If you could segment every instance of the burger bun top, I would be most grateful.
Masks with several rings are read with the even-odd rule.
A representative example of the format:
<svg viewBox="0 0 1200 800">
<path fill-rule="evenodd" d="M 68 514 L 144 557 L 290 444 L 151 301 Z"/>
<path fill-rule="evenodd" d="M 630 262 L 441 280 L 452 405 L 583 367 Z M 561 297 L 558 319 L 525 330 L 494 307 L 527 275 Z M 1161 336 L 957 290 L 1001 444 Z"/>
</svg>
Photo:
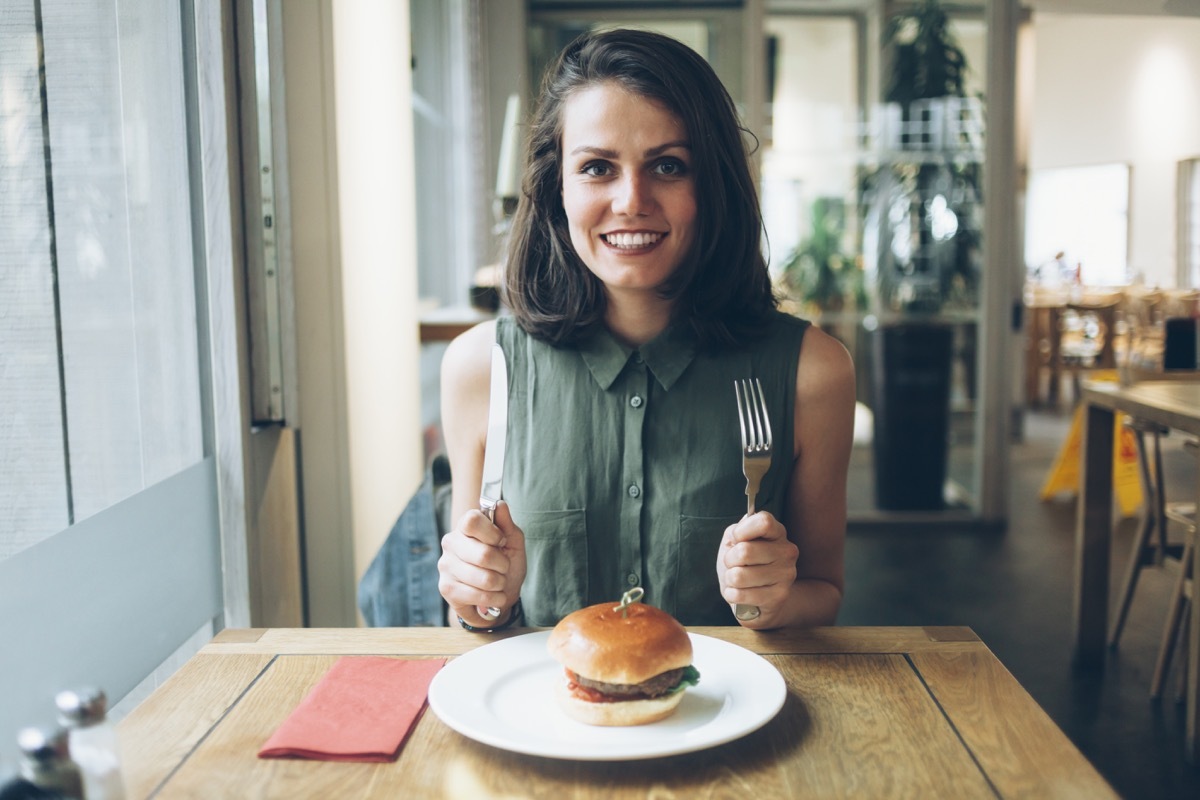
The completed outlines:
<svg viewBox="0 0 1200 800">
<path fill-rule="evenodd" d="M 639 684 L 665 672 L 689 666 L 693 658 L 692 644 L 685 628 L 671 615 L 655 607 L 638 602 L 633 603 L 618 611 L 616 602 L 605 602 L 580 609 L 563 618 L 552 631 L 547 646 L 552 656 L 570 671 L 591 680 L 615 684 Z"/>
</svg>

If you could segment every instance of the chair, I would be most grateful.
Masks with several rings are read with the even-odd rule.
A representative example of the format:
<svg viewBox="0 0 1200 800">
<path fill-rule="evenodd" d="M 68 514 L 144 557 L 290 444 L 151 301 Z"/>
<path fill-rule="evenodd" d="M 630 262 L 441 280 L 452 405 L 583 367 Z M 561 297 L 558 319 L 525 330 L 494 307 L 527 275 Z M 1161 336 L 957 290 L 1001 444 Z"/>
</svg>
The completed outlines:
<svg viewBox="0 0 1200 800">
<path fill-rule="evenodd" d="M 1160 290 L 1130 290 L 1126 292 L 1122 305 L 1122 316 L 1127 330 L 1126 351 L 1123 363 L 1128 367 L 1153 370 L 1161 369 L 1163 344 L 1162 307 L 1165 294 Z"/>
<path fill-rule="evenodd" d="M 1057 405 L 1060 377 L 1060 358 L 1061 326 L 1060 322 L 1063 306 L 1049 304 L 1045 305 L 1027 305 L 1026 310 L 1028 321 L 1025 361 L 1026 367 L 1026 402 L 1032 407 L 1047 405 L 1052 407 Z M 1048 373 L 1047 388 L 1043 393 L 1042 384 L 1043 373 Z"/>
<path fill-rule="evenodd" d="M 1118 603 L 1108 639 L 1110 648 L 1117 647 L 1133 598 L 1141 571 L 1146 566 L 1161 566 L 1167 557 L 1181 558 L 1184 546 L 1168 544 L 1166 504 L 1163 491 L 1161 437 L 1167 435 L 1169 429 L 1146 420 L 1126 416 L 1123 424 L 1133 432 L 1138 455 L 1139 477 L 1143 494 L 1142 514 L 1118 597 Z"/>
<path fill-rule="evenodd" d="M 1152 699 L 1160 699 L 1171 665 L 1174 652 L 1187 637 L 1188 615 L 1194 612 L 1193 552 L 1197 544 L 1197 502 L 1167 503 L 1165 514 L 1167 518 L 1186 527 L 1187 535 L 1180 559 L 1180 572 L 1176 580 L 1169 604 L 1157 661 L 1152 679 L 1150 694 Z M 1190 440 L 1184 445 L 1195 454 L 1200 455 L 1200 442 Z M 1181 675 L 1186 674 L 1187 647 L 1183 646 L 1182 653 Z"/>
</svg>

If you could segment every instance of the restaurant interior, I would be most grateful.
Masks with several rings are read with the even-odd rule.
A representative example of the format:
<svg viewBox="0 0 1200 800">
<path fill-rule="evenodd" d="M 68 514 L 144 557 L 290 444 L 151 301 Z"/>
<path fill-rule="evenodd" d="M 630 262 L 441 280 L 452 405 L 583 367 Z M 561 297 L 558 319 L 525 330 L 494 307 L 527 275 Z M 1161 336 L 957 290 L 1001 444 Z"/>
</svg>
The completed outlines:
<svg viewBox="0 0 1200 800">
<path fill-rule="evenodd" d="M 783 307 L 841 339 L 856 361 L 858 396 L 848 492 L 846 591 L 839 626 L 969 626 L 1120 797 L 1200 798 L 1194 711 L 1200 628 L 1190 612 L 1200 463 L 1197 432 L 1118 413 L 1106 599 L 1113 619 L 1100 669 L 1079 667 L 1079 576 L 1083 530 L 1089 386 L 1200 381 L 1200 5 L 1190 0 L 411 0 L 350 6 L 326 0 L 222 0 L 74 10 L 31 0 L 0 13 L 0 170 L 15 189 L 0 196 L 0 245 L 5 299 L 0 484 L 0 640 L 18 644 L 1 666 L 0 693 L 0 770 L 18 761 L 15 734 L 67 680 L 102 682 L 121 721 L 224 629 L 363 628 L 357 586 L 441 450 L 439 367 L 448 342 L 468 327 L 504 313 L 495 290 L 519 183 L 521 136 L 543 67 L 573 36 L 596 27 L 641 26 L 677 37 L 704 55 L 727 85 L 752 137 L 770 266 Z M 962 65 L 936 88 L 894 80 L 919 41 L 921 58 Z M 927 31 L 929 8 L 945 14 L 946 27 Z"/>
</svg>

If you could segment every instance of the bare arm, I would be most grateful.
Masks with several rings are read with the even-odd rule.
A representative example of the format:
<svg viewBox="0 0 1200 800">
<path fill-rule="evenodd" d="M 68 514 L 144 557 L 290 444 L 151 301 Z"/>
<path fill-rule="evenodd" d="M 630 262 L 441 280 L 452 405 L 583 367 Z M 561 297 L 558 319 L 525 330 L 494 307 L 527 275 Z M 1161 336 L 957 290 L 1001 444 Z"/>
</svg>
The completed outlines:
<svg viewBox="0 0 1200 800">
<path fill-rule="evenodd" d="M 444 439 L 452 471 L 452 519 L 457 522 L 469 509 L 478 509 L 478 498 L 482 475 L 489 393 L 491 347 L 495 337 L 495 322 L 489 321 L 473 327 L 456 338 L 447 348 L 441 366 L 441 421 Z"/>
<path fill-rule="evenodd" d="M 452 515 L 456 527 L 442 538 L 442 555 L 438 563 L 440 592 L 450 607 L 450 624 L 456 624 L 456 615 L 472 626 L 489 627 L 502 623 L 517 600 L 525 573 L 523 534 L 513 523 L 505 503 L 497 507 L 494 525 L 478 510 L 485 446 L 490 387 L 491 351 L 495 336 L 495 322 L 485 322 L 463 333 L 450 344 L 442 362 L 441 411 L 443 433 L 452 473 Z M 492 620 L 479 613 L 490 606 L 502 609 L 501 618 Z"/>
<path fill-rule="evenodd" d="M 847 475 L 852 442 L 855 405 L 855 376 L 852 360 L 843 346 L 834 338 L 814 327 L 805 333 L 797 375 L 795 413 L 795 453 L 783 521 L 761 511 L 727 529 L 718 570 L 726 601 L 760 606 L 762 615 L 742 625 L 756 629 L 834 624 L 841 603 L 843 587 Z"/>
</svg>

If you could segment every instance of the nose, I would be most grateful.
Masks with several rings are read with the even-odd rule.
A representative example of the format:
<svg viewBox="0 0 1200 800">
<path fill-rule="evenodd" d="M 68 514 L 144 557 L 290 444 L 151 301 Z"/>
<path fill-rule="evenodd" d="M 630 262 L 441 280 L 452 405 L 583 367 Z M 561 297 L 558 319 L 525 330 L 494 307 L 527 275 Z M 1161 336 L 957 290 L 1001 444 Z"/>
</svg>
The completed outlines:
<svg viewBox="0 0 1200 800">
<path fill-rule="evenodd" d="M 613 213 L 629 216 L 637 216 L 647 214 L 653 202 L 649 181 L 642 175 L 635 173 L 629 173 L 614 184 Z"/>
</svg>

